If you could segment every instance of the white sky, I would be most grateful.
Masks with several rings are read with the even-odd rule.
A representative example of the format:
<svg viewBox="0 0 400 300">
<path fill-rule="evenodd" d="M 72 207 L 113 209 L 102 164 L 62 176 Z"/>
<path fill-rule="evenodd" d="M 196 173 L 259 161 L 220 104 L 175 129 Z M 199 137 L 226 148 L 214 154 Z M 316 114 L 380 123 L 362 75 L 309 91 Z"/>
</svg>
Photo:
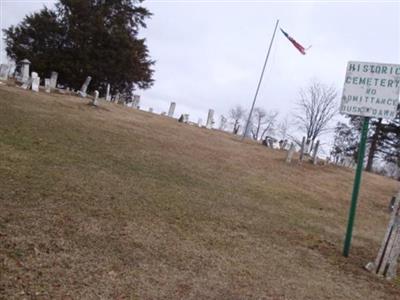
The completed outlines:
<svg viewBox="0 0 400 300">
<path fill-rule="evenodd" d="M 395 1 L 198 1 L 145 1 L 144 5 L 154 14 L 147 22 L 148 28 L 141 33 L 146 38 L 151 57 L 155 60 L 155 84 L 151 89 L 137 92 L 142 95 L 141 104 L 143 108 L 153 107 L 156 112 L 167 111 L 171 100 L 177 103 L 175 114 L 189 113 L 192 121 L 197 122 L 198 118 L 206 119 L 208 109 L 213 107 L 218 125 L 220 114 L 226 114 L 230 108 L 237 104 L 250 107 L 276 20 L 280 18 L 280 26 L 305 47 L 312 46 L 306 56 L 301 55 L 278 30 L 256 106 L 279 111 L 281 116 L 290 115 L 297 99 L 298 90 L 306 85 L 314 78 L 337 87 L 340 95 L 342 89 L 346 65 L 349 60 L 389 63 L 400 63 L 400 3 Z M 2 29 L 17 23 L 28 13 L 40 9 L 44 4 L 51 5 L 56 1 L 44 1 L 0 0 L 1 8 L 0 21 Z M 1 59 L 5 59 L 3 44 Z"/>
</svg>

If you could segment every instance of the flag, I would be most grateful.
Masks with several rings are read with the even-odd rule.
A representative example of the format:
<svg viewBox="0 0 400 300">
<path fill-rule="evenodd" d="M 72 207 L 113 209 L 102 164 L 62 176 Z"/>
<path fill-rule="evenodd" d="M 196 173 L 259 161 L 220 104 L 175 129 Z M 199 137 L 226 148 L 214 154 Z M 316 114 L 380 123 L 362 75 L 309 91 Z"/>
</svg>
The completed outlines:
<svg viewBox="0 0 400 300">
<path fill-rule="evenodd" d="M 280 29 L 281 31 L 285 36 L 294 46 L 295 47 L 304 55 L 306 54 L 306 49 L 300 44 L 290 36 L 289 35 L 289 34 L 285 32 L 281 27 Z"/>
</svg>

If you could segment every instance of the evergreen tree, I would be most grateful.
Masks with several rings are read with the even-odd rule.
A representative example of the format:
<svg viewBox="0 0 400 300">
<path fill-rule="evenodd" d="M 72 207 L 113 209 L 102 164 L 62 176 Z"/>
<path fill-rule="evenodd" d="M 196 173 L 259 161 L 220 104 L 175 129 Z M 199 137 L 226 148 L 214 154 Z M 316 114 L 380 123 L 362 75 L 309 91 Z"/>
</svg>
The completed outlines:
<svg viewBox="0 0 400 300">
<path fill-rule="evenodd" d="M 358 145 L 357 141 L 359 140 L 359 132 L 355 128 L 355 124 L 348 125 L 342 122 L 338 122 L 335 128 L 334 144 L 331 151 L 331 155 L 335 163 L 339 163 L 340 159 L 346 157 L 352 157 L 356 163 L 357 160 L 357 155 Z"/>
<path fill-rule="evenodd" d="M 111 84 L 113 89 L 128 94 L 138 88 L 149 88 L 153 82 L 152 77 L 153 73 L 152 66 L 154 62 L 150 59 L 145 39 L 138 37 L 139 30 L 146 27 L 145 20 L 151 16 L 150 12 L 139 4 L 144 0 L 59 0 L 54 10 L 44 8 L 40 11 L 26 16 L 20 24 L 4 30 L 7 55 L 16 61 L 26 58 L 32 62 L 32 69 L 39 73 L 41 78 L 48 77 L 51 71 L 59 71 L 59 82 L 64 85 L 75 89 L 79 89 L 86 77 L 90 75 L 92 79 L 91 87 L 105 91 L 107 83 Z"/>
<path fill-rule="evenodd" d="M 371 119 L 368 134 L 366 148 L 367 146 L 366 171 L 373 171 L 374 162 L 385 162 L 397 164 L 400 169 L 400 110 L 397 116 L 394 120 Z M 334 146 L 331 153 L 334 156 L 344 152 L 346 156 L 352 155 L 355 159 L 356 157 L 362 125 L 362 118 L 357 116 L 350 117 L 349 125 L 342 123 L 338 123 L 335 132 L 335 137 Z"/>
</svg>

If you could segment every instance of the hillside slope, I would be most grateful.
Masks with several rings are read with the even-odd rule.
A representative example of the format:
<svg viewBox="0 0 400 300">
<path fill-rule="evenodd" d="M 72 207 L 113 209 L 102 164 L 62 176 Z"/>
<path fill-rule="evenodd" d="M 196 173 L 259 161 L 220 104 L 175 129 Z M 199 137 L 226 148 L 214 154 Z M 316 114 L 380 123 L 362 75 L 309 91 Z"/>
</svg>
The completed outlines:
<svg viewBox="0 0 400 300">
<path fill-rule="evenodd" d="M 364 176 L 356 221 L 351 258 L 345 259 L 341 255 L 353 178 L 353 170 L 331 166 L 315 166 L 305 163 L 284 164 L 285 152 L 268 149 L 250 141 L 244 143 L 232 135 L 182 124 L 172 119 L 103 102 L 98 109 L 87 105 L 87 100 L 54 94 L 34 93 L 0 85 L 0 298 L 7 299 L 224 299 L 399 299 L 400 285 L 376 278 L 361 268 L 375 257 L 388 222 L 387 204 L 390 198 L 399 187 L 399 183 L 370 173 Z"/>
</svg>

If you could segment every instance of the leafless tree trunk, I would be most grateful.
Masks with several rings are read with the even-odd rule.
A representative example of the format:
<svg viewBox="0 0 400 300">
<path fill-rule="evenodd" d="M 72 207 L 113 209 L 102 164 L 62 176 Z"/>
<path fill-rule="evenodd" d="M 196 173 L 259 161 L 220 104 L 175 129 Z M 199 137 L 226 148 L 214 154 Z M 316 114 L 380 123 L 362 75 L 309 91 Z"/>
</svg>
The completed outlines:
<svg viewBox="0 0 400 300">
<path fill-rule="evenodd" d="M 242 124 L 243 119 L 245 118 L 246 112 L 244 108 L 243 108 L 239 105 L 235 106 L 237 107 L 232 108 L 229 112 L 229 116 L 228 116 L 232 125 L 233 125 L 233 132 L 234 134 L 238 134 L 239 131 Z"/>
<path fill-rule="evenodd" d="M 312 152 L 312 147 L 317 137 L 329 130 L 328 125 L 337 112 L 338 110 L 338 106 L 336 102 L 337 93 L 335 89 L 318 82 L 314 82 L 306 89 L 300 90 L 300 98 L 297 104 L 298 110 L 294 117 L 300 129 L 304 131 L 306 136 L 306 144 L 312 146 L 307 150 Z"/>
<path fill-rule="evenodd" d="M 253 111 L 251 123 L 252 126 L 250 127 L 252 138 L 255 140 L 263 139 L 264 137 L 267 133 L 271 133 L 274 129 L 276 120 L 278 113 L 276 112 L 268 112 L 261 108 L 257 107 Z"/>
<path fill-rule="evenodd" d="M 288 116 L 287 116 L 278 124 L 277 129 L 279 137 L 282 140 L 286 140 L 289 136 L 290 122 L 289 124 Z"/>
<path fill-rule="evenodd" d="M 219 129 L 223 131 L 224 130 L 225 130 L 227 123 L 226 125 L 227 121 L 227 118 L 223 115 L 221 115 L 220 118 L 220 124 Z"/>
</svg>

